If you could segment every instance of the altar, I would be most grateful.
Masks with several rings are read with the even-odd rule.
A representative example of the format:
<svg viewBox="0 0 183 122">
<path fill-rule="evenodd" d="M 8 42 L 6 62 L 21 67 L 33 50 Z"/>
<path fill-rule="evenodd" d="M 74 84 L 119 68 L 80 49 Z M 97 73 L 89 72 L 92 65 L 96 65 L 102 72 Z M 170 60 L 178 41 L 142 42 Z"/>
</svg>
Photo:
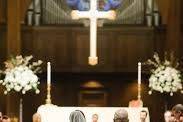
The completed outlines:
<svg viewBox="0 0 183 122">
<path fill-rule="evenodd" d="M 129 122 L 141 122 L 140 117 L 141 110 L 142 111 L 146 111 L 147 115 L 146 120 L 145 122 L 150 122 L 149 111 L 147 107 L 142 107 L 143 105 L 143 103 L 141 99 L 141 64 L 139 61 L 138 66 L 138 98 L 139 99 L 130 101 L 129 107 L 62 107 L 55 105 L 54 106 L 51 102 L 51 66 L 49 61 L 47 65 L 48 72 L 47 81 L 47 95 L 46 104 L 42 105 L 38 108 L 37 112 L 40 116 L 41 120 L 41 122 L 70 122 L 69 118 L 71 113 L 76 110 L 81 110 L 84 115 L 86 119 L 87 122 L 92 122 L 92 117 L 94 114 L 98 116 L 98 122 L 113 122 L 115 112 L 120 109 L 124 109 L 128 112 L 128 116 Z"/>
<path fill-rule="evenodd" d="M 87 122 L 91 122 L 92 120 L 92 116 L 93 114 L 97 114 L 98 116 L 98 122 L 113 122 L 114 113 L 119 109 L 123 109 L 127 110 L 128 114 L 129 122 L 140 122 L 140 111 L 144 110 L 148 112 L 146 122 L 150 122 L 150 120 L 148 108 L 144 107 L 60 107 L 55 105 L 49 104 L 45 104 L 47 105 L 42 105 L 38 108 L 37 113 L 39 113 L 41 117 L 41 122 L 69 122 L 69 119 L 70 113 L 76 110 L 79 110 L 83 112 L 85 116 Z"/>
</svg>

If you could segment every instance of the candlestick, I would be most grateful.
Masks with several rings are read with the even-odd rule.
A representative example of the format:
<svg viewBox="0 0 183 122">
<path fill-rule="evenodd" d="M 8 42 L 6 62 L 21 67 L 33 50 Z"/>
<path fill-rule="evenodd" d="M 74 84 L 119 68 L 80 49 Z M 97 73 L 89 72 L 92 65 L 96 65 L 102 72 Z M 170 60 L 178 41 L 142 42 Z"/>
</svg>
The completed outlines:
<svg viewBox="0 0 183 122">
<path fill-rule="evenodd" d="M 139 62 L 138 65 L 138 100 L 141 100 L 141 62 Z"/>
<path fill-rule="evenodd" d="M 138 65 L 138 84 L 141 84 L 141 62 L 139 62 Z"/>
<path fill-rule="evenodd" d="M 49 61 L 47 64 L 47 95 L 46 104 L 51 104 L 51 65 Z"/>
<path fill-rule="evenodd" d="M 46 104 L 51 104 L 51 84 L 48 84 L 47 87 L 47 95 Z"/>
<path fill-rule="evenodd" d="M 51 84 L 51 65 L 49 61 L 47 64 L 47 84 Z"/>
</svg>

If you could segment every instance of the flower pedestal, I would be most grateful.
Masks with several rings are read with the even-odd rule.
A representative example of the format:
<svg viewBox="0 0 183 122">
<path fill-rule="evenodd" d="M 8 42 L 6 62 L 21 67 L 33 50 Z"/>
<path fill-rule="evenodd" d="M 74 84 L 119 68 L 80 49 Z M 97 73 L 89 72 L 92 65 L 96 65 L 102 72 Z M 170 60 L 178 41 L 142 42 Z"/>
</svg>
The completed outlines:
<svg viewBox="0 0 183 122">
<path fill-rule="evenodd" d="M 23 122 L 23 98 L 21 96 L 19 103 L 19 122 Z"/>
<path fill-rule="evenodd" d="M 38 76 L 36 74 L 41 72 L 41 67 L 39 66 L 43 63 L 42 62 L 41 60 L 35 61 L 37 62 L 31 61 L 33 57 L 32 55 L 28 56 L 22 57 L 22 55 L 18 55 L 20 56 L 13 57 L 13 56 L 8 59 L 8 60 L 4 62 L 5 68 L 5 70 L 0 70 L 0 75 L 4 76 L 2 78 L 4 79 L 0 79 L 0 85 L 4 86 L 4 94 L 8 94 L 7 97 L 7 113 L 10 117 L 15 118 L 19 118 L 19 122 L 23 122 L 23 95 L 27 93 L 28 91 L 33 90 L 37 94 L 40 92 L 38 88 L 39 83 L 40 84 Z"/>
<path fill-rule="evenodd" d="M 169 93 L 164 93 L 164 97 L 163 95 L 164 101 L 164 109 L 165 111 L 169 110 L 169 106 L 168 108 L 169 104 L 169 101 L 168 103 L 170 95 Z"/>
<path fill-rule="evenodd" d="M 6 99 L 7 107 L 6 111 L 7 115 L 11 118 L 12 122 L 20 122 L 19 119 L 20 121 L 20 114 L 21 115 L 22 119 L 23 114 L 21 114 L 19 113 L 22 113 L 19 111 L 23 109 L 21 108 L 20 110 L 20 105 L 23 106 L 23 103 L 22 102 L 20 104 L 20 101 L 22 101 L 22 99 L 22 95 L 19 93 L 12 91 L 11 93 L 7 94 Z"/>
</svg>

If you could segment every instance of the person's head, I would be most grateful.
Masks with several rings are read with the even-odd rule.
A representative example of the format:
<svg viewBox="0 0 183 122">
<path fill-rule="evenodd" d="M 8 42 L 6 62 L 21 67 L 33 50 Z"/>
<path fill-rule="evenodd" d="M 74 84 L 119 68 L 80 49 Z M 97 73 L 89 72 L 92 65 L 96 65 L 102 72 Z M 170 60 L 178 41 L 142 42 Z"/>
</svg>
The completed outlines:
<svg viewBox="0 0 183 122">
<path fill-rule="evenodd" d="M 172 113 L 176 120 L 179 120 L 182 115 L 183 117 L 183 105 L 182 104 L 179 104 L 175 105 L 172 109 Z"/>
<path fill-rule="evenodd" d="M 2 121 L 2 112 L 0 110 L 0 122 Z"/>
<path fill-rule="evenodd" d="M 180 122 L 183 122 L 183 116 L 180 117 Z"/>
<path fill-rule="evenodd" d="M 11 122 L 9 117 L 7 116 L 3 116 L 2 118 L 2 122 Z"/>
<path fill-rule="evenodd" d="M 172 119 L 172 112 L 168 110 L 164 113 L 164 116 L 165 122 L 170 122 Z"/>
<path fill-rule="evenodd" d="M 69 118 L 70 122 L 86 122 L 86 120 L 83 112 L 79 110 L 76 110 L 72 112 L 71 113 Z"/>
<path fill-rule="evenodd" d="M 41 118 L 40 114 L 36 113 L 35 113 L 32 118 L 33 120 L 33 122 L 41 122 Z"/>
<path fill-rule="evenodd" d="M 140 119 L 141 121 L 145 121 L 147 117 L 147 111 L 143 110 L 140 112 Z"/>
<path fill-rule="evenodd" d="M 92 117 L 92 122 L 97 122 L 98 120 L 98 114 L 93 114 Z"/>
<path fill-rule="evenodd" d="M 124 109 L 120 109 L 116 111 L 114 115 L 114 120 L 113 118 L 114 122 L 128 122 L 129 121 L 128 118 L 128 112 Z"/>
</svg>

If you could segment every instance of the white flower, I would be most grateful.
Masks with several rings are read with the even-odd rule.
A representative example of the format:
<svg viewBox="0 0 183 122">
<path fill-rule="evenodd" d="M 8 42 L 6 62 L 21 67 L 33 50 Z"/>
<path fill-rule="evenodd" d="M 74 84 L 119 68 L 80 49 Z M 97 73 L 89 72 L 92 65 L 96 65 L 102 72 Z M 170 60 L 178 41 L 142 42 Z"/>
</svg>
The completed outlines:
<svg viewBox="0 0 183 122">
<path fill-rule="evenodd" d="M 23 89 L 22 94 L 25 94 L 27 92 L 24 90 Z"/>
<path fill-rule="evenodd" d="M 171 91 L 170 96 L 173 96 L 173 93 Z"/>
<path fill-rule="evenodd" d="M 165 65 L 170 65 L 170 61 L 165 60 L 165 64 L 164 62 Z"/>
<path fill-rule="evenodd" d="M 183 90 L 181 90 L 182 95 L 183 94 Z"/>
<path fill-rule="evenodd" d="M 43 63 L 43 61 L 42 60 L 38 60 L 38 63 L 39 65 Z"/>
<path fill-rule="evenodd" d="M 149 91 L 148 94 L 151 95 L 152 93 L 152 91 Z"/>
<path fill-rule="evenodd" d="M 0 80 L 0 84 L 4 83 L 3 82 L 3 80 Z"/>
<path fill-rule="evenodd" d="M 26 85 L 24 88 L 25 91 L 29 91 L 32 87 L 30 85 Z"/>
<path fill-rule="evenodd" d="M 14 88 L 15 91 L 19 92 L 22 88 L 18 85 L 17 84 Z"/>
<path fill-rule="evenodd" d="M 6 91 L 4 91 L 5 96 L 8 92 Z"/>
<path fill-rule="evenodd" d="M 161 66 L 154 70 L 154 73 L 150 76 L 149 81 L 149 87 L 153 89 L 151 90 L 155 90 L 161 92 L 161 93 L 166 92 L 170 93 L 170 95 L 174 94 L 172 93 L 178 91 L 178 90 L 182 90 L 183 86 L 182 85 L 181 75 L 179 71 L 174 68 L 173 68 L 169 66 L 165 67 L 166 66 Z"/>
<path fill-rule="evenodd" d="M 38 73 L 38 69 L 40 69 L 39 65 L 43 63 L 42 62 L 41 59 L 34 63 L 30 63 L 30 61 L 33 57 L 34 56 L 29 56 L 23 57 L 20 55 L 21 56 L 16 56 L 16 57 L 5 62 L 6 66 L 5 65 L 6 69 L 4 71 L 0 71 L 0 74 L 5 74 L 5 78 L 2 80 L 0 80 L 0 84 L 2 84 L 5 88 L 4 94 L 6 94 L 12 90 L 16 91 L 17 92 L 22 92 L 22 94 L 24 94 L 28 91 L 32 89 L 34 89 L 37 94 L 39 92 L 38 87 L 37 89 L 39 83 L 37 75 L 34 73 Z"/>
<path fill-rule="evenodd" d="M 39 94 L 40 92 L 41 91 L 37 89 L 36 92 L 36 94 Z"/>
</svg>

